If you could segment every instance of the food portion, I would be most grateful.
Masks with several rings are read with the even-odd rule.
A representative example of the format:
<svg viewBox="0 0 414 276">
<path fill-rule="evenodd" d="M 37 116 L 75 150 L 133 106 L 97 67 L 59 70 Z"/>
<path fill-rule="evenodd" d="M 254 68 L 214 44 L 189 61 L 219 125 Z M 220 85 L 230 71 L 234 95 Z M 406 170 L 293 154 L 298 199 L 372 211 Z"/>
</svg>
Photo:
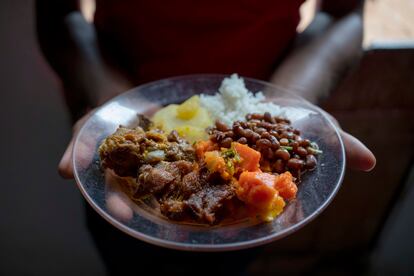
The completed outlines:
<svg viewBox="0 0 414 276">
<path fill-rule="evenodd" d="M 212 125 L 213 122 L 207 110 L 201 106 L 199 96 L 196 95 L 190 98 L 181 104 L 179 105 L 171 104 L 155 113 L 152 119 L 156 127 L 168 133 L 174 130 L 182 137 L 190 142 L 194 142 L 198 140 L 205 139 L 208 137 L 205 129 Z"/>
<path fill-rule="evenodd" d="M 158 201 L 161 214 L 174 221 L 194 222 L 213 225 L 225 220 L 239 219 L 247 216 L 256 218 L 262 221 L 271 221 L 282 212 L 288 201 L 295 199 L 301 175 L 318 167 L 316 155 L 321 153 L 316 144 L 301 137 L 300 131 L 292 127 L 289 120 L 283 116 L 283 109 L 275 104 L 263 102 L 263 95 L 258 93 L 254 95 L 246 89 L 242 79 L 235 75 L 224 80 L 217 95 L 208 95 L 194 96 L 179 105 L 169 105 L 161 109 L 150 119 L 140 114 L 140 124 L 133 128 L 119 127 L 116 132 L 105 139 L 99 149 L 102 168 L 113 170 L 117 175 L 128 179 L 126 190 L 133 200 L 142 200 L 148 197 L 153 197 Z"/>
<path fill-rule="evenodd" d="M 304 171 L 314 169 L 317 164 L 316 155 L 320 153 L 318 146 L 307 139 L 303 139 L 300 135 L 300 131 L 292 127 L 289 120 L 284 118 L 272 116 L 268 111 L 263 114 L 255 113 L 247 114 L 245 120 L 235 121 L 230 127 L 220 121 L 216 121 L 215 126 L 209 129 L 210 139 L 222 148 L 228 148 L 234 142 L 245 145 L 242 150 L 242 145 L 238 146 L 240 154 L 246 154 L 249 162 L 258 159 L 257 155 L 252 154 L 248 149 L 253 149 L 260 154 L 260 170 L 272 173 L 282 173 L 289 170 L 295 177 L 299 178 Z M 253 168 L 245 168 L 248 170 Z"/>
</svg>

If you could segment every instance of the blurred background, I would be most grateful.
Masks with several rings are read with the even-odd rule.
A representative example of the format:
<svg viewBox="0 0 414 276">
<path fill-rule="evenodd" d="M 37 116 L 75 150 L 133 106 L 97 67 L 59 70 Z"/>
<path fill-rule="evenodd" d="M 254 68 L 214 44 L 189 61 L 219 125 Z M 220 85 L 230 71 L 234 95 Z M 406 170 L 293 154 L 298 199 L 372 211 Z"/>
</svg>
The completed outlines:
<svg viewBox="0 0 414 276">
<path fill-rule="evenodd" d="M 329 262 L 332 254 L 343 256 L 343 262 L 321 266 L 320 274 L 352 274 L 356 271 L 369 275 L 414 275 L 414 240 L 411 236 L 414 231 L 414 221 L 411 216 L 414 211 L 414 146 L 414 2 L 410 0 L 367 0 L 364 13 L 364 56 L 337 88 L 332 98 L 322 106 L 336 116 L 346 130 L 360 138 L 377 154 L 377 168 L 370 174 L 348 172 L 343 186 L 337 197 L 328 209 L 316 220 L 294 235 L 280 242 L 279 247 L 291 247 L 292 253 L 299 244 L 310 242 L 314 244 L 309 251 L 298 253 L 304 256 L 303 266 Z M 73 181 L 65 181 L 58 176 L 56 168 L 60 158 L 71 136 L 71 126 L 67 108 L 64 103 L 59 81 L 42 57 L 36 41 L 34 13 L 34 2 L 29 0 L 1 0 L 0 5 L 0 57 L 0 87 L 2 95 L 0 120 L 2 125 L 0 169 L 3 176 L 0 198 L 0 275 L 105 275 L 104 266 L 94 246 L 84 223 L 83 200 Z M 271 274 L 283 267 L 289 273 L 289 260 L 272 253 L 264 255 L 251 266 L 251 273 Z M 307 1 L 302 8 L 302 21 L 297 31 L 303 30 L 312 19 L 315 1 Z M 94 1 L 82 1 L 85 18 L 93 20 Z M 366 104 L 369 97 L 377 99 Z M 360 104 L 351 106 L 352 101 Z M 350 97 L 348 91 L 354 91 Z"/>
</svg>

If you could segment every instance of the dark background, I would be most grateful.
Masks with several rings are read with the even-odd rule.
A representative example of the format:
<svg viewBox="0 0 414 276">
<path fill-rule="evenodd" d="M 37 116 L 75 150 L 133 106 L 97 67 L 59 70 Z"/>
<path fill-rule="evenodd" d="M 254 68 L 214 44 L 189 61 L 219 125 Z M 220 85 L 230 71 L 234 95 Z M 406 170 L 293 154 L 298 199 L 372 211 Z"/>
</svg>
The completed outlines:
<svg viewBox="0 0 414 276">
<path fill-rule="evenodd" d="M 38 49 L 34 28 L 33 2 L 27 0 L 9 1 L 1 0 L 0 5 L 0 69 L 1 113 L 0 170 L 2 176 L 0 198 L 0 275 L 104 275 L 104 267 L 92 242 L 84 222 L 83 201 L 74 181 L 61 180 L 57 173 L 56 167 L 70 137 L 71 132 L 68 114 L 61 96 L 59 81 L 44 61 Z M 414 243 L 414 222 L 412 214 L 414 210 L 414 176 L 404 178 L 406 185 L 402 186 L 402 197 L 398 197 L 398 204 L 394 205 L 372 254 L 369 258 L 371 262 L 370 274 L 385 275 L 392 273 L 402 275 L 414 275 Z M 358 231 L 357 223 L 354 231 Z M 382 191 L 372 191 L 377 194 Z M 366 204 L 371 204 L 368 198 Z"/>
<path fill-rule="evenodd" d="M 85 225 L 82 199 L 74 182 L 60 179 L 56 167 L 70 137 L 71 129 L 68 114 L 61 95 L 59 82 L 43 59 L 37 45 L 34 26 L 33 1 L 18 0 L 14 1 L 2 1 L 0 3 L 0 58 L 1 120 L 2 127 L 0 144 L 1 150 L 0 167 L 2 176 L 0 198 L 0 275 L 100 275 L 104 273 L 103 265 L 93 246 Z"/>
</svg>

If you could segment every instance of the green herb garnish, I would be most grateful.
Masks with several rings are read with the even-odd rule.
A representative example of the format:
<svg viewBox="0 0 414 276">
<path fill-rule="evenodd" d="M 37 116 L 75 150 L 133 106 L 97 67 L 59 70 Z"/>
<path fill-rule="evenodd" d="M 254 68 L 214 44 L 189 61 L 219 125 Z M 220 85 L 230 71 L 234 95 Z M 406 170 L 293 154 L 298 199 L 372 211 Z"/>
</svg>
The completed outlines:
<svg viewBox="0 0 414 276">
<path fill-rule="evenodd" d="M 221 151 L 221 156 L 224 158 L 226 166 L 228 172 L 232 175 L 234 174 L 235 170 L 234 164 L 240 162 L 241 160 L 239 155 L 233 146 L 232 147 L 228 149 L 224 149 L 224 147 Z"/>
<path fill-rule="evenodd" d="M 318 149 L 312 148 L 314 147 L 307 147 L 307 151 L 311 153 L 311 154 L 318 155 L 323 153 L 323 151 Z"/>
</svg>

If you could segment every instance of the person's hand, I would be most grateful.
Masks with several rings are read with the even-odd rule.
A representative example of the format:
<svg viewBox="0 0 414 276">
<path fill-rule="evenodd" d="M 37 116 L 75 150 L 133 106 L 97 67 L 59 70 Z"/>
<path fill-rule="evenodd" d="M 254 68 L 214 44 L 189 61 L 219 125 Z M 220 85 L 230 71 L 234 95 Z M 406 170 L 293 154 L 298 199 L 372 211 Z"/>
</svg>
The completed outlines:
<svg viewBox="0 0 414 276">
<path fill-rule="evenodd" d="M 329 114 L 325 113 L 334 123 L 338 128 L 345 147 L 346 158 L 347 166 L 352 169 L 362 171 L 371 171 L 375 167 L 376 163 L 376 159 L 374 155 L 363 143 L 353 136 L 346 132 L 342 130 L 335 118 Z"/>
<path fill-rule="evenodd" d="M 66 179 L 70 179 L 74 178 L 73 166 L 72 159 L 72 154 L 74 142 L 74 140 L 77 134 L 90 115 L 91 111 L 85 115 L 75 123 L 72 129 L 72 137 L 62 157 L 58 166 L 58 171 L 61 176 Z"/>
</svg>

